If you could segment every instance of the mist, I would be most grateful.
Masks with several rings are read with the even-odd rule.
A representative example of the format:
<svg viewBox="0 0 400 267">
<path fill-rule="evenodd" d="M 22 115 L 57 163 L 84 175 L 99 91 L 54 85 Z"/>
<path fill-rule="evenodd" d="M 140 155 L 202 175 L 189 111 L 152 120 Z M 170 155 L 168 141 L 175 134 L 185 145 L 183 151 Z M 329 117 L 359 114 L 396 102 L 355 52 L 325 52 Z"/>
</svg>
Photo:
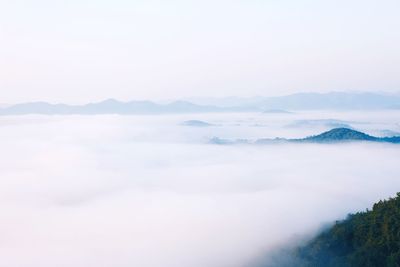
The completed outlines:
<svg viewBox="0 0 400 267">
<path fill-rule="evenodd" d="M 332 119 L 345 121 L 354 128 L 378 135 L 382 131 L 400 131 L 400 113 L 393 111 L 383 112 L 313 112 L 290 114 L 258 114 L 254 113 L 135 116 L 0 116 L 0 210 L 0 242 L 1 266 L 14 267 L 86 266 L 109 267 L 139 266 L 146 267 L 249 267 L 279 247 L 292 245 L 300 237 L 314 235 L 326 224 L 345 217 L 349 213 L 366 209 L 377 201 L 394 195 L 400 189 L 399 168 L 400 149 L 398 145 L 366 143 L 326 144 L 238 145 L 213 145 L 208 143 L 209 138 L 247 138 L 302 137 L 320 132 L 330 127 L 322 122 L 305 128 L 295 122 Z M 197 127 L 181 126 L 182 121 L 194 119 L 213 123 L 210 127 Z"/>
</svg>

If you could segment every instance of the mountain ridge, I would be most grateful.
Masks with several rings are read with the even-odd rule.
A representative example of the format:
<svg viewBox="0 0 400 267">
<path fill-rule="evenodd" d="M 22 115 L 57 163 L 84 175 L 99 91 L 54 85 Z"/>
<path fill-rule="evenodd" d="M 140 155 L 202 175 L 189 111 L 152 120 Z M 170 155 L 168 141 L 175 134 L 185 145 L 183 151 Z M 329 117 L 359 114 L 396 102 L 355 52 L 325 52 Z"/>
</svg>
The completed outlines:
<svg viewBox="0 0 400 267">
<path fill-rule="evenodd" d="M 212 103 L 213 105 L 221 107 L 239 106 L 246 107 L 256 107 L 263 110 L 273 109 L 292 110 L 306 110 L 329 109 L 349 110 L 368 109 L 400 109 L 400 94 L 390 94 L 367 92 L 350 93 L 337 91 L 337 92 L 322 93 L 306 92 L 280 96 L 267 97 L 261 96 L 251 97 L 247 97 L 205 98 L 189 98 L 188 100 L 196 104 Z"/>
<path fill-rule="evenodd" d="M 400 109 L 400 95 L 389 95 L 374 93 L 356 93 L 333 92 L 329 93 L 299 93 L 290 95 L 275 97 L 259 97 L 245 98 L 235 97 L 222 99 L 216 98 L 210 98 L 206 101 L 202 101 L 194 99 L 191 101 L 179 100 L 165 104 L 159 104 L 148 100 L 136 101 L 129 101 L 125 102 L 110 98 L 99 102 L 83 104 L 84 105 L 54 104 L 42 101 L 22 103 L 12 105 L 0 106 L 0 115 L 23 115 L 30 114 L 61 115 L 80 114 L 84 115 L 107 114 L 151 114 L 174 113 L 226 112 L 262 112 L 265 114 L 272 113 L 284 113 L 289 114 L 295 110 L 366 110 L 389 109 Z"/>
</svg>

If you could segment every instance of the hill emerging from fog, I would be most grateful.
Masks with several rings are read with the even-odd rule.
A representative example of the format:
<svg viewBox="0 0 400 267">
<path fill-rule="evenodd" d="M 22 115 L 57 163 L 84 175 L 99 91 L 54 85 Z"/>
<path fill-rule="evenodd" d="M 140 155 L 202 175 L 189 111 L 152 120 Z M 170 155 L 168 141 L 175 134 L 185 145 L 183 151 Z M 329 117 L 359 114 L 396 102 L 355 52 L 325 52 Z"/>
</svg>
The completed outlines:
<svg viewBox="0 0 400 267">
<path fill-rule="evenodd" d="M 59 115 L 80 114 L 85 115 L 108 114 L 151 114 L 186 113 L 217 112 L 262 112 L 265 114 L 272 113 L 291 114 L 290 110 L 359 110 L 382 109 L 400 109 L 400 95 L 388 95 L 372 93 L 353 93 L 335 92 L 326 94 L 312 93 L 302 93 L 278 97 L 264 97 L 242 98 L 238 97 L 224 98 L 195 98 L 185 101 L 177 101 L 166 104 L 161 104 L 150 101 L 132 101 L 126 102 L 110 99 L 100 102 L 81 105 L 55 104 L 44 102 L 38 102 L 22 103 L 14 105 L 0 106 L 0 115 L 19 115 L 32 114 Z"/>
<path fill-rule="evenodd" d="M 397 197 L 384 201 L 380 201 L 374 205 L 372 210 L 349 215 L 347 219 L 342 221 L 336 222 L 335 225 L 323 232 L 305 245 L 299 248 L 296 254 L 301 261 L 297 266 L 302 267 L 381 267 L 393 267 L 400 266 L 400 192 Z"/>
<path fill-rule="evenodd" d="M 234 141 L 213 137 L 210 141 L 210 143 L 217 144 L 264 144 L 287 143 L 333 143 L 356 142 L 370 142 L 391 143 L 395 144 L 400 143 L 400 136 L 386 137 L 377 137 L 369 135 L 359 131 L 347 128 L 334 128 L 334 129 L 324 132 L 320 134 L 303 138 L 297 139 L 291 139 L 281 138 L 269 139 L 267 138 L 263 139 L 259 139 L 255 141 L 245 140 L 247 139 L 233 140 Z"/>
<path fill-rule="evenodd" d="M 189 121 L 185 121 L 180 124 L 183 126 L 200 127 L 207 127 L 212 126 L 214 125 L 207 122 L 198 120 L 187 120 Z"/>
<path fill-rule="evenodd" d="M 388 137 L 377 137 L 369 135 L 359 131 L 347 128 L 336 128 L 329 131 L 322 133 L 318 135 L 308 137 L 301 139 L 293 139 L 289 141 L 301 142 L 324 143 L 344 142 L 355 141 L 362 141 L 381 142 L 396 143 L 400 143 L 400 136 Z"/>
<path fill-rule="evenodd" d="M 310 142 L 315 142 L 319 143 L 332 142 L 355 141 L 380 141 L 382 138 L 375 137 L 364 133 L 362 132 L 347 128 L 335 128 L 329 131 L 325 132 L 324 132 L 318 135 L 308 137 L 301 139 L 293 140 L 291 141 Z"/>
</svg>

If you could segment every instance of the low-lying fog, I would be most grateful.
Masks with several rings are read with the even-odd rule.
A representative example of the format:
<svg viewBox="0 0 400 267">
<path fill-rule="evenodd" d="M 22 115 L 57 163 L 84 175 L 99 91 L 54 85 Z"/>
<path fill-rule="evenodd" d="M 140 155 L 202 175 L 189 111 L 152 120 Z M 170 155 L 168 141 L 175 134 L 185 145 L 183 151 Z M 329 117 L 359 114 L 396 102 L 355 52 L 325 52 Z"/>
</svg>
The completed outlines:
<svg viewBox="0 0 400 267">
<path fill-rule="evenodd" d="M 246 145 L 226 146 L 207 144 L 208 139 L 215 136 L 223 138 L 302 137 L 330 129 L 334 123 L 342 123 L 374 135 L 400 132 L 400 112 L 382 112 L 267 114 L 206 114 L 147 116 L 38 116 L 0 117 L 0 244 L 1 266 L 8 267 L 133 267 L 247 267 L 277 247 L 293 243 L 297 238 L 312 235 L 325 224 L 344 217 L 347 213 L 365 209 L 377 200 L 393 196 L 400 188 L 400 145 L 365 143 L 320 145 L 316 144 Z M 200 120 L 214 125 L 209 127 L 181 126 L 186 120 Z"/>
</svg>

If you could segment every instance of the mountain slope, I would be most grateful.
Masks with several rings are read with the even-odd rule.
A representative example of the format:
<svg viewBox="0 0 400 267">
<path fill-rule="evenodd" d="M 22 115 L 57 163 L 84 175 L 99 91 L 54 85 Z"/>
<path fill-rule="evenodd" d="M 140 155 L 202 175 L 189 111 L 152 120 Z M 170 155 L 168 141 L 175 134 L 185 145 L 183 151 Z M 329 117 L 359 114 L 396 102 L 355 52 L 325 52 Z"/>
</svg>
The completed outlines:
<svg viewBox="0 0 400 267">
<path fill-rule="evenodd" d="M 339 222 L 313 239 L 306 245 L 298 249 L 296 253 L 298 258 L 303 262 L 299 267 L 400 267 L 400 192 L 397 197 L 384 201 L 380 201 L 374 205 L 372 210 L 355 214 L 349 215 L 347 219 Z"/>
</svg>

